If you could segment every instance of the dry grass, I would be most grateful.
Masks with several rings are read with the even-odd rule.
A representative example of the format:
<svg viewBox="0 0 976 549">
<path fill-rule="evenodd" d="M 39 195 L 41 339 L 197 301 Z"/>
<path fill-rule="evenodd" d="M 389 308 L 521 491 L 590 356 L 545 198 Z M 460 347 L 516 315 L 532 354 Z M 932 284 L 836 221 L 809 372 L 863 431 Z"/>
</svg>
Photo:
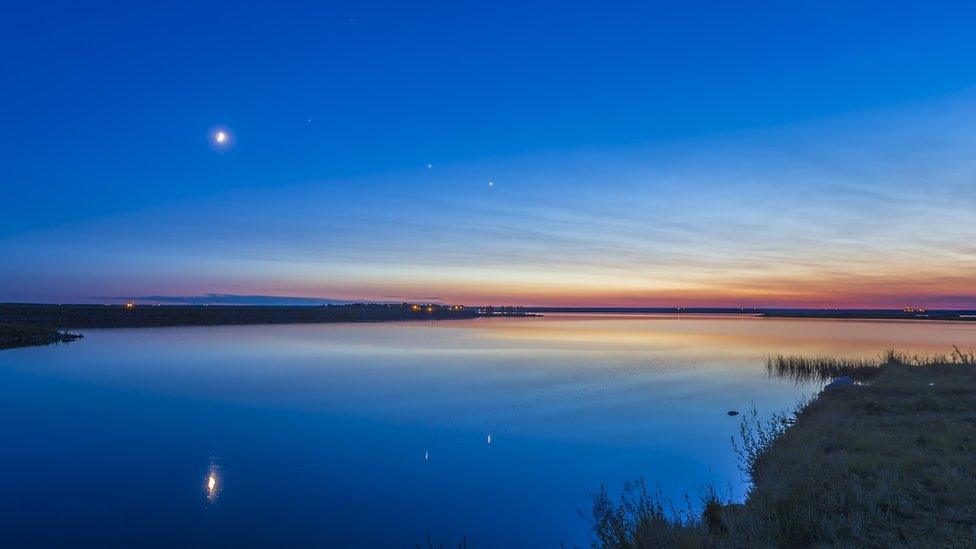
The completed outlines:
<svg viewBox="0 0 976 549">
<path fill-rule="evenodd" d="M 593 545 L 600 547 L 630 548 L 639 547 L 702 547 L 709 539 L 711 526 L 716 526 L 721 523 L 711 520 L 724 509 L 723 501 L 713 489 L 708 490 L 701 496 L 700 507 L 702 511 L 697 510 L 687 497 L 684 508 L 680 509 L 664 499 L 659 492 L 649 492 L 643 479 L 625 485 L 623 493 L 615 503 L 604 487 L 595 495 L 591 514 L 585 517 L 599 542 Z"/>
<path fill-rule="evenodd" d="M 868 362 L 831 362 L 826 359 L 783 361 L 789 374 L 806 364 L 814 377 L 831 370 L 841 375 L 862 374 L 863 383 L 829 390 L 796 411 L 764 425 L 747 416 L 736 448 L 752 484 L 744 505 L 713 503 L 697 519 L 659 512 L 665 508 L 659 504 L 649 513 L 639 501 L 635 509 L 609 506 L 617 514 L 613 537 L 595 530 L 598 547 L 774 547 L 791 546 L 960 547 L 976 545 L 976 354 L 956 349 L 953 353 L 933 358 L 886 353 L 871 370 Z M 593 512 L 608 517 L 606 502 L 598 499 Z"/>
</svg>

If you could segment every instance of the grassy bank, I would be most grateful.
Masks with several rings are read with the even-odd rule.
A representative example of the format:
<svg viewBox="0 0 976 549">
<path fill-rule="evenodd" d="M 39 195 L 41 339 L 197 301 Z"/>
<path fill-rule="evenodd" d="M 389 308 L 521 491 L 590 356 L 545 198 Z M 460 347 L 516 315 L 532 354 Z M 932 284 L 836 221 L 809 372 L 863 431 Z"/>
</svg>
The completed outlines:
<svg viewBox="0 0 976 549">
<path fill-rule="evenodd" d="M 830 379 L 847 375 L 857 383 L 829 388 L 797 411 L 764 424 L 749 416 L 743 421 L 741 434 L 734 444 L 751 485 L 744 505 L 725 502 L 713 492 L 703 498 L 704 508 L 675 513 L 640 485 L 631 488 L 622 503 L 613 502 L 605 492 L 596 497 L 592 519 L 598 547 L 636 547 L 929 546 L 959 547 L 976 545 L 976 355 L 957 351 L 950 355 L 928 358 L 889 354 L 876 362 L 778 357 L 770 361 L 770 373 L 798 379 Z"/>
<path fill-rule="evenodd" d="M 18 347 L 42 345 L 56 343 L 73 341 L 83 337 L 79 335 L 65 333 L 50 329 L 34 327 L 0 325 L 0 349 L 6 349 Z"/>
</svg>

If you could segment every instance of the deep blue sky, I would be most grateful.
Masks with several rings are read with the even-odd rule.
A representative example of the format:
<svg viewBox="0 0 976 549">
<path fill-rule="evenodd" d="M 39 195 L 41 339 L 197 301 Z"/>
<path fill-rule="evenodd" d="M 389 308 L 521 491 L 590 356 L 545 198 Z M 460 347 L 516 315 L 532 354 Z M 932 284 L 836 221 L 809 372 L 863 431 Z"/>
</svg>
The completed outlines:
<svg viewBox="0 0 976 549">
<path fill-rule="evenodd" d="M 358 263 L 371 273 L 385 248 L 370 250 L 353 236 L 389 223 L 381 239 L 432 257 L 422 245 L 426 237 L 379 219 L 362 220 L 361 205 L 385 215 L 440 200 L 469 206 L 481 200 L 459 189 L 465 173 L 480 187 L 490 178 L 509 179 L 530 163 L 537 174 L 566 167 L 565 159 L 583 151 L 661 158 L 670 150 L 690 155 L 720 140 L 761 131 L 934 103 L 963 94 L 976 82 L 976 8 L 971 3 L 825 2 L 714 3 L 447 3 L 356 3 L 163 5 L 48 3 L 6 5 L 0 23 L 2 85 L 0 89 L 0 218 L 0 279 L 9 289 L 0 299 L 89 299 L 112 291 L 187 295 L 216 286 L 221 294 L 246 285 L 251 292 L 379 297 L 376 287 L 350 287 Z M 303 273 L 309 259 L 289 243 L 275 262 L 303 261 L 290 272 L 230 268 L 238 252 L 195 247 L 197 238 L 211 238 L 215 228 L 200 219 L 179 221 L 197 227 L 179 236 L 186 254 L 156 248 L 161 237 L 173 237 L 165 215 L 151 212 L 170 206 L 177 212 L 221 206 L 226 192 L 282 197 L 295 186 L 342 180 L 316 196 L 323 214 L 339 208 L 362 223 L 306 229 L 349 233 L 351 240 L 325 245 L 357 247 L 361 254 L 343 256 L 344 274 L 330 273 L 336 284 Z M 573 189 L 614 188 L 615 178 L 585 181 L 589 172 L 573 171 L 568 176 L 532 179 L 530 194 L 517 199 L 547 211 L 586 206 L 588 199 Z M 45 256 L 26 255 L 27 244 L 91 238 L 60 265 L 78 276 L 37 278 L 58 249 L 48 247 Z M 377 205 L 369 201 L 393 196 L 427 164 L 453 167 L 452 180 L 413 185 L 412 196 Z M 221 222 L 227 241 L 265 228 L 294 236 L 294 230 L 274 227 L 287 213 L 235 229 L 233 220 L 255 212 L 244 207 Z M 154 260 L 125 254 L 132 249 L 183 267 L 179 283 L 138 282 Z M 234 131 L 234 148 L 217 153 L 208 145 L 209 131 L 221 125 Z M 580 269 L 526 266 L 529 278 L 576 276 Z M 501 260 L 481 266 L 517 284 L 520 276 Z M 425 278 L 421 268 L 407 283 L 392 281 L 388 286 L 437 292 L 415 281 Z M 461 233 L 450 244 L 465 249 L 484 244 Z M 822 139 L 855 139 L 846 127 Z M 199 254 L 220 261 L 197 272 Z M 653 277 L 656 261 L 648 261 L 642 273 Z M 798 131 L 806 141 L 822 146 L 809 132 Z M 105 233 L 128 235 L 129 240 L 108 240 Z M 293 204 L 309 206 L 298 192 Z M 480 294 L 457 291 L 456 299 Z M 247 194 L 246 205 L 262 199 Z M 655 153 L 632 153 L 641 146 Z"/>
</svg>

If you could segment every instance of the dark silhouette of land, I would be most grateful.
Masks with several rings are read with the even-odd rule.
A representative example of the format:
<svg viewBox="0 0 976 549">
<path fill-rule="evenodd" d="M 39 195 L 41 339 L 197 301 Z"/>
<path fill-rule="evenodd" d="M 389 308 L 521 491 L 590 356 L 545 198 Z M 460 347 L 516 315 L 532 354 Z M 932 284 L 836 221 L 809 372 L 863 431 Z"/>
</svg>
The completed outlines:
<svg viewBox="0 0 976 549">
<path fill-rule="evenodd" d="M 701 314 L 740 315 L 774 318 L 976 321 L 976 311 L 966 310 L 806 309 L 758 308 L 715 308 L 583 307 L 537 307 L 503 306 L 468 307 L 452 305 L 417 303 L 362 303 L 313 306 L 151 305 L 138 304 L 120 305 L 65 305 L 0 303 L 0 324 L 57 328 L 106 328 L 205 325 L 229 325 L 351 322 L 474 318 L 480 316 L 533 316 L 546 313 L 663 314 Z"/>
<path fill-rule="evenodd" d="M 10 326 L 0 325 L 0 349 L 6 349 L 18 347 L 45 345 L 55 343 L 68 342 L 76 340 L 82 337 L 81 335 L 70 334 L 51 329 L 43 328 L 19 326 Z"/>
<path fill-rule="evenodd" d="M 114 328 L 221 325 L 323 323 L 340 322 L 372 322 L 406 320 L 442 320 L 480 317 L 479 310 L 458 306 L 401 303 L 397 304 L 352 304 L 317 306 L 266 306 L 142 305 L 138 304 L 114 305 L 0 304 L 0 324 L 33 326 L 45 328 Z"/>
</svg>

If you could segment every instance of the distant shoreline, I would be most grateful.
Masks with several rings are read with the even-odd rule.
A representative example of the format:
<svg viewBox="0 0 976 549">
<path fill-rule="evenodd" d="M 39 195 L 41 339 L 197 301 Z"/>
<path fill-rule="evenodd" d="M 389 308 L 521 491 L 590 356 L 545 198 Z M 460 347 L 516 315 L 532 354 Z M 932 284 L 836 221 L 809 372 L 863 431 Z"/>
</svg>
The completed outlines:
<svg viewBox="0 0 976 549">
<path fill-rule="evenodd" d="M 603 314 L 668 314 L 672 315 L 689 314 L 732 315 L 766 318 L 848 319 L 899 320 L 969 321 L 976 321 L 976 310 L 939 310 L 909 311 L 889 309 L 798 309 L 776 308 L 740 308 L 676 307 L 670 308 L 648 307 L 524 307 L 525 313 L 580 313 Z"/>
<path fill-rule="evenodd" d="M 486 315 L 477 309 L 458 306 L 404 303 L 400 304 L 355 304 L 312 306 L 256 306 L 156 305 L 61 305 L 39 304 L 0 304 L 0 324 L 30 326 L 52 329 L 81 328 L 129 328 L 152 327 L 276 324 L 397 321 L 406 320 L 442 320 L 472 318 Z"/>
<path fill-rule="evenodd" d="M 320 323 L 463 319 L 502 316 L 516 317 L 537 316 L 541 314 L 572 314 L 728 315 L 764 318 L 960 321 L 976 321 L 976 311 L 962 310 L 935 310 L 922 312 L 872 309 L 831 309 L 689 308 L 598 307 L 470 307 L 434 304 L 404 303 L 393 304 L 369 303 L 311 306 L 155 305 L 85 305 L 23 304 L 0 304 L 0 325 L 31 326 L 50 329 L 89 328 L 117 328 Z"/>
</svg>

